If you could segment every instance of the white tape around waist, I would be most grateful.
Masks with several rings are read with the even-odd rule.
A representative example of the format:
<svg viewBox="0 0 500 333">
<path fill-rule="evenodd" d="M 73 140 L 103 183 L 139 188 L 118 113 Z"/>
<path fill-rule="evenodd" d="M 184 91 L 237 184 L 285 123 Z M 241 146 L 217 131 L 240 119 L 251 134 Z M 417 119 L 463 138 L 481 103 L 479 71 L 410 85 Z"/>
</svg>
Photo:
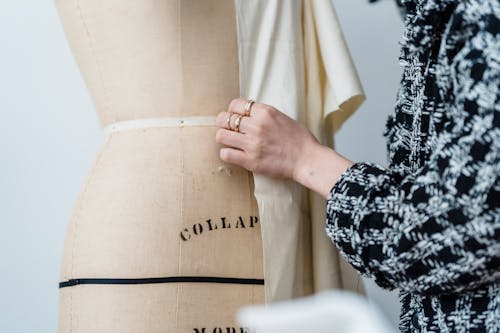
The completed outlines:
<svg viewBox="0 0 500 333">
<path fill-rule="evenodd" d="M 216 116 L 189 116 L 185 117 L 173 117 L 151 118 L 136 119 L 116 122 L 109 124 L 102 128 L 105 135 L 108 135 L 115 132 L 155 127 L 174 127 L 197 126 L 216 126 L 216 121 L 215 123 Z"/>
</svg>

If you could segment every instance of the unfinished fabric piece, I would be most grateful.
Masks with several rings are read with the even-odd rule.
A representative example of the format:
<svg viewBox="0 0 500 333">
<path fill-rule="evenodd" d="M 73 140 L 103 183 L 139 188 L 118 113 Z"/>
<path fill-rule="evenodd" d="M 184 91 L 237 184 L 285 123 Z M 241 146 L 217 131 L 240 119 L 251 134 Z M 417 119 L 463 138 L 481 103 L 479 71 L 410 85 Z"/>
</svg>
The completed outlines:
<svg viewBox="0 0 500 333">
<path fill-rule="evenodd" d="M 271 105 L 303 124 L 324 144 L 332 145 L 332 135 L 351 114 L 357 109 L 364 99 L 363 91 L 342 34 L 331 0 L 302 1 L 259 0 L 251 1 L 235 0 L 238 33 L 240 88 L 241 96 Z M 258 204 L 263 243 L 266 301 L 270 302 L 303 296 L 322 290 L 333 288 L 347 289 L 364 293 L 361 278 L 338 254 L 337 250 L 325 233 L 326 199 L 291 180 L 283 181 L 254 174 L 255 189 L 254 194 Z"/>
</svg>

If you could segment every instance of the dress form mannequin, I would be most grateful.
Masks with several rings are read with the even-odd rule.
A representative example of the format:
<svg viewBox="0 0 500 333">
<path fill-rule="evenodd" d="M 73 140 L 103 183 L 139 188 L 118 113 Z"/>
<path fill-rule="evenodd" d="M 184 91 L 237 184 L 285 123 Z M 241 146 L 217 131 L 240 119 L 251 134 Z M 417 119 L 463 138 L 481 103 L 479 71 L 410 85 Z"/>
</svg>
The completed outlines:
<svg viewBox="0 0 500 333">
<path fill-rule="evenodd" d="M 158 119 L 192 119 L 197 116 L 214 116 L 226 108 L 230 100 L 239 95 L 237 35 L 233 0 L 144 0 L 140 1 L 96 0 L 55 0 L 66 36 L 94 103 L 101 125 L 113 129 L 114 124 L 151 120 L 150 124 L 121 130 L 112 130 L 107 134 L 78 197 L 65 239 L 60 276 L 59 332 L 244 332 L 235 323 L 234 314 L 242 305 L 264 303 L 264 289 L 262 285 L 262 248 L 252 175 L 248 171 L 222 162 L 218 154 L 219 145 L 215 143 L 216 125 L 196 120 L 189 125 L 154 125 Z M 145 279 L 168 278 L 159 283 L 132 282 L 126 279 Z M 91 283 L 85 279 L 114 279 L 111 284 Z M 190 282 L 182 277 L 202 277 L 201 282 Z M 127 284 L 117 284 L 115 279 L 124 279 Z M 235 279 L 210 281 L 214 277 Z"/>
</svg>

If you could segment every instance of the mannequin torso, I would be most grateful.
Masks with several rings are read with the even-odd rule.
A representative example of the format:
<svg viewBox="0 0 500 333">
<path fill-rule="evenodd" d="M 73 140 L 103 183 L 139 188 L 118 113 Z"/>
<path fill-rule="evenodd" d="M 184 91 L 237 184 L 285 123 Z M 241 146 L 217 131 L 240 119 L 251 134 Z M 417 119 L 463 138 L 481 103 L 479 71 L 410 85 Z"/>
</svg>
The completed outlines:
<svg viewBox="0 0 500 333">
<path fill-rule="evenodd" d="M 64 244 L 60 281 L 80 279 L 142 279 L 164 277 L 214 277 L 248 279 L 262 279 L 262 255 L 258 209 L 253 193 L 253 180 L 250 172 L 221 162 L 215 140 L 216 126 L 149 126 L 111 133 L 106 136 L 77 200 Z M 214 116 L 226 108 L 230 100 L 239 96 L 237 35 L 233 0 L 188 1 L 184 0 L 104 1 L 78 1 L 56 0 L 56 5 L 69 43 L 93 100 L 102 126 L 124 121 L 171 117 Z M 182 282 L 178 283 L 96 284 L 78 284 L 60 289 L 59 332 L 211 332 L 215 329 L 237 328 L 234 322 L 234 313 L 241 305 L 265 302 L 263 286 L 258 283 Z"/>
</svg>

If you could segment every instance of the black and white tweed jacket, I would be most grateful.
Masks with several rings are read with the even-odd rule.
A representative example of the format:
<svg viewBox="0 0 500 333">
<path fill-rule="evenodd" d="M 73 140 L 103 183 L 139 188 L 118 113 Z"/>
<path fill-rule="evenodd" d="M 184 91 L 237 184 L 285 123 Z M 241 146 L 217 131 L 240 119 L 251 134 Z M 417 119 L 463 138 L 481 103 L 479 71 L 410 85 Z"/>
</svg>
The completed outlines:
<svg viewBox="0 0 500 333">
<path fill-rule="evenodd" d="M 327 201 L 327 233 L 347 260 L 362 274 L 374 278 L 377 284 L 386 289 L 399 289 L 401 302 L 400 328 L 401 332 L 500 332 L 500 114 L 499 95 L 500 73 L 500 0 L 401 0 L 405 14 L 405 27 L 401 45 L 400 63 L 403 67 L 403 75 L 394 111 L 387 118 L 383 134 L 386 139 L 389 164 L 386 168 L 371 162 L 356 162 L 343 173 L 332 188 Z"/>
</svg>

